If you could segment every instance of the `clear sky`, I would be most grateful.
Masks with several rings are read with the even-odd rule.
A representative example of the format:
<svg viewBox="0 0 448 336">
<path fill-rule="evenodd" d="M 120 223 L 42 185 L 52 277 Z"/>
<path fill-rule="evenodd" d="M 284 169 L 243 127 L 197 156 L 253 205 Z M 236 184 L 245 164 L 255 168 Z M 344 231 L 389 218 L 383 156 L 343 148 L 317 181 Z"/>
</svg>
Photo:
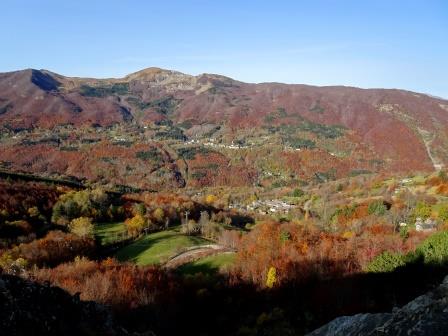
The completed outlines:
<svg viewBox="0 0 448 336">
<path fill-rule="evenodd" d="M 448 0 L 356 0 L 351 1 L 297 0 L 208 0 L 158 0 L 0 0 L 0 72 L 28 68 L 44 68 L 66 75 L 100 77 L 118 77 L 151 66 L 177 70 L 190 74 L 215 73 L 226 75 L 242 81 L 255 82 L 270 81 L 319 85 L 346 85 L 362 87 L 400 88 L 437 95 L 448 99 Z"/>
</svg>

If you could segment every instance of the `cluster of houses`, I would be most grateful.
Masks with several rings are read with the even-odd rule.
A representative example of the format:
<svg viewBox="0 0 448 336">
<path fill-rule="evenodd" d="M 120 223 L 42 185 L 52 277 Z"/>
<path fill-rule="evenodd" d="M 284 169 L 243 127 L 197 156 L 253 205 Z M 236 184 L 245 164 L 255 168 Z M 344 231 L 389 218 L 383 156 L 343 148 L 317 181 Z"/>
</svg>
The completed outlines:
<svg viewBox="0 0 448 336">
<path fill-rule="evenodd" d="M 204 142 L 204 141 L 196 139 L 191 139 L 185 142 L 187 144 L 199 144 L 210 147 L 216 148 L 237 149 L 242 149 L 249 148 L 252 146 L 239 144 L 232 141 L 231 145 L 221 143 L 217 143 L 215 139 L 213 138 L 209 138 L 208 140 Z"/>
<path fill-rule="evenodd" d="M 437 226 L 437 222 L 434 220 L 429 218 L 425 220 L 421 219 L 423 218 L 418 217 L 416 220 L 415 225 L 416 231 L 423 231 L 421 232 L 431 231 L 435 230 Z"/>
<path fill-rule="evenodd" d="M 437 221 L 433 219 L 429 218 L 425 220 L 419 217 L 417 217 L 415 223 L 415 227 L 416 231 L 421 232 L 429 232 L 435 230 L 437 227 Z M 401 224 L 400 222 L 400 227 L 407 227 L 407 223 L 402 222 Z"/>
<path fill-rule="evenodd" d="M 276 213 L 283 214 L 288 212 L 295 206 L 280 200 L 257 200 L 246 206 L 230 205 L 229 204 L 229 208 L 237 208 L 241 210 L 244 210 L 252 212 L 257 212 L 260 214 L 274 214 Z"/>
</svg>

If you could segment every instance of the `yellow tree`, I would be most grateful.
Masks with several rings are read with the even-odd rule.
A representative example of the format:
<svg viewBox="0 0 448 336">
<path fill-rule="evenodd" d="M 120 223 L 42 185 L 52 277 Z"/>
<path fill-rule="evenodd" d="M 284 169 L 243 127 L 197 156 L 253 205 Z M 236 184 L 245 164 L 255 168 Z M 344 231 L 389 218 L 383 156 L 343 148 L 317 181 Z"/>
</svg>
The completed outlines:
<svg viewBox="0 0 448 336">
<path fill-rule="evenodd" d="M 136 236 L 142 232 L 145 227 L 146 227 L 147 223 L 146 219 L 142 216 L 142 215 L 138 214 L 133 217 L 129 219 L 126 220 L 125 223 L 128 234 L 132 236 Z"/>
<path fill-rule="evenodd" d="M 70 222 L 69 227 L 70 231 L 80 237 L 92 237 L 94 232 L 94 226 L 92 222 L 92 219 L 87 217 L 81 217 L 74 219 Z"/>
<path fill-rule="evenodd" d="M 153 216 L 157 223 L 162 223 L 165 216 L 164 210 L 161 208 L 156 208 L 153 212 Z"/>
<path fill-rule="evenodd" d="M 273 288 L 275 284 L 277 281 L 277 275 L 276 268 L 271 266 L 268 271 L 267 276 L 266 283 L 266 287 L 271 288 Z"/>
</svg>

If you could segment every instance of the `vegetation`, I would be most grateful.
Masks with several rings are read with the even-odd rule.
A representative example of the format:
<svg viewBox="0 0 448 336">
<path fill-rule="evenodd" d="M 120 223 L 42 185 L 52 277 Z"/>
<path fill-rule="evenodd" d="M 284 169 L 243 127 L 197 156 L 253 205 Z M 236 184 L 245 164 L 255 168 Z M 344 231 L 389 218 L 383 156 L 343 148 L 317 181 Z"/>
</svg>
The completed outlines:
<svg viewBox="0 0 448 336">
<path fill-rule="evenodd" d="M 297 149 L 301 148 L 312 149 L 316 147 L 316 143 L 314 141 L 306 139 L 298 138 L 287 138 L 283 140 L 287 143 L 287 144 L 293 148 Z"/>
<path fill-rule="evenodd" d="M 149 160 L 153 161 L 158 162 L 162 160 L 160 152 L 155 148 L 151 148 L 150 150 L 144 151 L 140 151 L 136 153 L 136 157 L 144 161 L 149 161 Z"/>
<path fill-rule="evenodd" d="M 93 237 L 94 231 L 94 226 L 91 219 L 86 217 L 79 217 L 81 218 L 73 219 L 69 225 L 69 228 L 70 232 L 80 237 L 85 238 L 83 237 L 91 238 Z"/>
<path fill-rule="evenodd" d="M 233 263 L 235 259 L 235 254 L 231 253 L 224 253 L 205 257 L 200 259 L 183 265 L 178 268 L 181 273 L 191 275 L 200 273 L 206 275 L 213 275 L 222 270 L 223 271 L 230 267 Z"/>
<path fill-rule="evenodd" d="M 372 272 L 391 272 L 400 267 L 405 265 L 405 262 L 403 256 L 385 251 L 374 259 L 367 267 L 367 271 Z"/>
<path fill-rule="evenodd" d="M 181 147 L 183 148 L 178 148 L 177 151 L 178 155 L 187 160 L 193 160 L 195 159 L 197 154 L 207 154 L 211 151 L 210 150 L 204 147 Z"/>
<path fill-rule="evenodd" d="M 91 97 L 98 97 L 100 98 L 112 95 L 123 95 L 128 93 L 129 89 L 129 83 L 116 83 L 109 85 L 97 86 L 81 85 L 80 90 L 80 94 L 84 96 Z"/>
<path fill-rule="evenodd" d="M 368 207 L 368 213 L 371 215 L 382 216 L 386 213 L 387 209 L 387 208 L 383 201 L 375 201 L 371 203 L 370 203 Z"/>
<path fill-rule="evenodd" d="M 81 217 L 88 217 L 98 221 L 114 220 L 119 219 L 122 215 L 122 210 L 118 207 L 114 206 L 112 198 L 107 193 L 100 189 L 71 191 L 61 196 L 53 207 L 52 222 L 61 225 L 67 225 L 74 219 Z"/>
<path fill-rule="evenodd" d="M 135 216 L 126 220 L 125 223 L 126 229 L 129 235 L 135 237 L 142 233 L 143 229 L 145 229 L 150 223 L 140 214 L 136 214 Z"/>
<path fill-rule="evenodd" d="M 95 235 L 99 240 L 102 245 L 107 245 L 118 242 L 124 238 L 127 231 L 125 226 L 123 222 L 116 222 L 112 223 L 106 223 L 96 224 L 94 227 L 94 231 Z"/>
<path fill-rule="evenodd" d="M 180 233 L 178 228 L 172 229 L 160 232 L 149 234 L 139 238 L 129 245 L 122 248 L 116 254 L 117 260 L 128 261 L 132 261 L 139 265 L 143 265 L 160 264 L 172 257 L 177 253 L 186 248 L 209 243 L 208 241 L 202 238 L 193 236 L 186 236 Z"/>
<path fill-rule="evenodd" d="M 365 175 L 317 184 L 304 184 L 297 177 L 294 184 L 286 183 L 280 174 L 268 187 L 262 185 L 250 188 L 222 187 L 193 188 L 187 191 L 165 192 L 134 191 L 128 194 L 117 194 L 98 188 L 75 190 L 67 187 L 32 184 L 26 188 L 28 182 L 5 182 L 2 189 L 8 196 L 0 206 L 0 236 L 3 244 L 0 248 L 0 267 L 4 273 L 60 287 L 72 294 L 79 293 L 80 300 L 90 300 L 107 305 L 127 330 L 155 330 L 160 336 L 179 333 L 177 324 L 167 323 L 175 318 L 188 325 L 186 333 L 197 332 L 206 334 L 216 324 L 222 323 L 217 334 L 258 334 L 267 330 L 272 334 L 303 334 L 335 316 L 392 306 L 413 297 L 441 279 L 448 267 L 448 233 L 445 228 L 447 202 L 444 196 L 434 195 L 434 190 L 445 182 L 438 176 L 421 178 L 417 186 L 405 179 Z M 427 232 L 417 232 L 411 222 L 415 217 L 430 218 L 441 222 L 437 227 Z M 191 170 L 204 154 L 185 151 Z M 191 326 L 187 322 L 199 314 L 206 317 L 205 325 Z M 281 181 L 277 189 L 271 189 L 276 181 Z"/>
<path fill-rule="evenodd" d="M 327 138 L 334 139 L 342 136 L 344 133 L 345 128 L 343 126 L 335 125 L 327 126 L 329 125 L 320 124 L 307 121 L 304 122 L 298 126 L 300 130 L 307 131 L 313 133 L 315 133 L 317 136 Z"/>
</svg>

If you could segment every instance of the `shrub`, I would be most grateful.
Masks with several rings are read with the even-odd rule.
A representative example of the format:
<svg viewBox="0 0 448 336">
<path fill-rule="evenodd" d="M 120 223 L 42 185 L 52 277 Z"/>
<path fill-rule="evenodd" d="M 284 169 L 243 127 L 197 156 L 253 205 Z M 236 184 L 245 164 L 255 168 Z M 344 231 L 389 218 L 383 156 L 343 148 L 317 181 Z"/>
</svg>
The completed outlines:
<svg viewBox="0 0 448 336">
<path fill-rule="evenodd" d="M 299 149 L 303 148 L 308 149 L 313 149 L 316 147 L 316 143 L 314 141 L 306 139 L 296 137 L 292 138 L 286 139 L 286 141 L 292 148 Z"/>
<path fill-rule="evenodd" d="M 161 140 L 171 140 L 169 139 L 180 140 L 184 141 L 187 139 L 183 132 L 181 128 L 175 127 L 171 127 L 166 130 L 157 132 L 156 131 L 155 137 Z"/>
<path fill-rule="evenodd" d="M 405 262 L 403 256 L 399 254 L 391 253 L 386 251 L 374 258 L 367 267 L 367 271 L 376 273 L 391 272 L 397 268 L 405 265 Z"/>
<path fill-rule="evenodd" d="M 442 204 L 440 208 L 438 214 L 438 218 L 444 221 L 448 221 L 448 204 Z"/>
<path fill-rule="evenodd" d="M 403 227 L 401 227 L 399 233 L 401 238 L 405 240 L 406 239 L 409 237 L 409 230 L 407 226 Z"/>
<path fill-rule="evenodd" d="M 213 204 L 217 201 L 217 197 L 214 195 L 212 194 L 210 194 L 205 197 L 205 202 L 208 204 Z"/>
<path fill-rule="evenodd" d="M 415 207 L 413 213 L 414 220 L 416 219 L 414 218 L 420 217 L 423 219 L 425 219 L 431 216 L 431 211 L 432 213 L 431 207 L 430 205 L 424 202 L 418 202 Z"/>
<path fill-rule="evenodd" d="M 146 207 L 144 203 L 136 203 L 133 207 L 132 211 L 134 215 L 139 215 L 144 216 L 146 213 Z"/>
<path fill-rule="evenodd" d="M 302 197 L 304 195 L 304 191 L 300 189 L 296 188 L 296 190 L 295 188 L 292 194 L 293 197 Z"/>
<path fill-rule="evenodd" d="M 425 263 L 428 264 L 442 264 L 448 261 L 448 231 L 443 231 L 434 234 L 428 238 L 421 244 L 416 248 L 416 253 L 422 256 Z"/>
<path fill-rule="evenodd" d="M 76 256 L 83 255 L 91 255 L 94 249 L 94 240 L 84 237 L 80 237 L 76 235 L 59 231 L 51 231 L 43 238 L 35 240 L 29 243 L 25 243 L 6 251 L 10 256 L 13 261 L 21 258 L 25 259 L 30 266 L 35 265 L 40 266 L 45 265 L 50 266 L 54 266 L 62 262 L 73 260 Z"/>
<path fill-rule="evenodd" d="M 383 201 L 379 200 L 373 202 L 368 205 L 368 214 L 370 215 L 383 216 L 387 210 L 386 206 L 384 205 Z"/>
<path fill-rule="evenodd" d="M 138 214 L 131 218 L 126 220 L 125 223 L 128 234 L 132 236 L 136 236 L 140 234 L 147 225 L 147 221 L 142 215 Z"/>
<path fill-rule="evenodd" d="M 354 237 L 355 235 L 356 234 L 352 231 L 346 231 L 342 234 L 342 238 L 346 239 L 350 239 Z"/>
<path fill-rule="evenodd" d="M 161 208 L 156 208 L 153 212 L 153 217 L 158 223 L 162 223 L 165 217 L 165 214 L 163 209 Z"/>
<path fill-rule="evenodd" d="M 446 171 L 445 170 L 441 170 L 440 172 L 439 170 L 438 177 L 441 181 L 445 183 L 448 182 L 448 175 Z"/>
<path fill-rule="evenodd" d="M 92 222 L 92 219 L 87 217 L 81 217 L 71 221 L 69 228 L 71 233 L 75 234 L 80 237 L 93 237 L 94 230 L 94 226 Z"/>
<path fill-rule="evenodd" d="M 182 148 L 178 148 L 177 150 L 177 154 L 187 160 L 194 160 L 197 154 L 200 154 L 205 155 L 210 153 L 211 152 L 208 148 L 204 147 L 184 147 Z"/>
<path fill-rule="evenodd" d="M 116 308 L 134 308 L 150 304 L 156 302 L 163 295 L 167 295 L 176 289 L 176 283 L 170 274 L 155 266 L 141 267 L 137 267 L 131 264 L 121 264 L 112 259 L 107 259 L 101 262 L 91 261 L 85 258 L 76 258 L 73 262 L 62 264 L 55 268 L 51 269 L 47 268 L 32 270 L 32 275 L 35 281 L 43 283 L 50 282 L 52 285 L 60 287 L 72 294 L 78 293 L 81 300 L 94 301 L 104 304 L 110 305 Z"/>
<path fill-rule="evenodd" d="M 162 160 L 161 154 L 159 152 L 156 148 L 152 148 L 147 151 L 140 151 L 136 153 L 136 158 L 140 159 L 144 161 L 153 161 L 157 162 Z"/>
</svg>

